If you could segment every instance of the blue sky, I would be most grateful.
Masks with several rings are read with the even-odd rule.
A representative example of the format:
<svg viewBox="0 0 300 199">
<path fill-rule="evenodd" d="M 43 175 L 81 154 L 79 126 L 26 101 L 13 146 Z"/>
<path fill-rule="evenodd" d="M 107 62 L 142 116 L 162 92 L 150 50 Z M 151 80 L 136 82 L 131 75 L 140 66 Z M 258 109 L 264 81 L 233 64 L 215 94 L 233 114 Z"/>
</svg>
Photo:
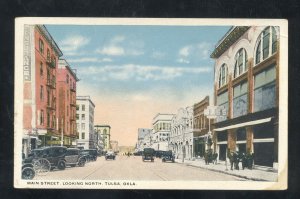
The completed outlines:
<svg viewBox="0 0 300 199">
<path fill-rule="evenodd" d="M 72 25 L 46 25 L 46 27 L 64 54 L 63 56 L 77 72 L 79 78 L 77 95 L 90 95 L 95 102 L 96 106 L 95 124 L 107 123 L 112 125 L 112 137 L 125 145 L 134 144 L 138 128 L 150 128 L 152 119 L 158 111 L 163 112 L 174 113 L 182 106 L 189 106 L 201 100 L 204 96 L 212 94 L 213 86 L 213 75 L 214 61 L 209 57 L 216 44 L 228 30 L 230 27 L 214 26 L 135 26 L 126 25 L 112 26 L 104 25 L 94 26 Z M 117 122 L 113 120 L 120 114 L 127 118 L 127 122 Z M 123 139 L 123 131 L 131 135 L 131 139 Z M 134 120 L 133 114 L 143 118 L 138 121 Z M 128 111 L 133 113 L 128 115 Z"/>
</svg>

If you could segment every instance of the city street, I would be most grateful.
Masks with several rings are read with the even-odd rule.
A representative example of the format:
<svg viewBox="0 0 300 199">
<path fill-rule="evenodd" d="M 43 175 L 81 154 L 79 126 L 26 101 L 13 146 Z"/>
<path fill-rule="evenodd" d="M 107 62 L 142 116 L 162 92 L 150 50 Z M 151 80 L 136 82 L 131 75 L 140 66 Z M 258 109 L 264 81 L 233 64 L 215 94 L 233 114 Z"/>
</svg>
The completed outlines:
<svg viewBox="0 0 300 199">
<path fill-rule="evenodd" d="M 167 162 L 168 163 L 162 163 L 161 159 L 156 158 L 154 162 L 147 161 L 143 162 L 141 156 L 133 156 L 129 157 L 125 156 L 117 156 L 115 160 L 107 160 L 103 157 L 98 157 L 97 161 L 88 163 L 83 167 L 68 167 L 64 170 L 56 170 L 50 171 L 47 175 L 41 176 L 37 176 L 33 179 L 38 180 L 144 180 L 167 181 L 185 180 L 222 181 L 234 181 L 245 180 L 245 179 L 221 173 L 184 165 L 183 164 Z"/>
</svg>

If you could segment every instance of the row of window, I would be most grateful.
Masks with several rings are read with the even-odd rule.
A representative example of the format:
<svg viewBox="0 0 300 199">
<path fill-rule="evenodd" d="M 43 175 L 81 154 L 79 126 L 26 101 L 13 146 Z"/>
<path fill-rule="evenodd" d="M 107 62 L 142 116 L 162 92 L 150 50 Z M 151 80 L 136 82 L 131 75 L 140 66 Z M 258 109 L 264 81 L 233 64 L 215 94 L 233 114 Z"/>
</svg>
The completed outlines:
<svg viewBox="0 0 300 199">
<path fill-rule="evenodd" d="M 253 107 L 252 106 L 254 112 L 260 111 L 272 108 L 276 106 L 276 80 L 276 68 L 275 64 L 270 66 L 254 76 L 254 80 Z M 233 94 L 232 111 L 233 113 L 232 117 L 235 118 L 244 115 L 248 114 L 248 94 L 249 96 L 248 87 L 248 81 L 243 81 L 243 82 L 233 87 Z M 217 96 L 217 106 L 223 106 L 226 110 L 228 112 L 229 105 L 228 100 L 229 96 L 228 95 L 228 90 Z M 221 121 L 226 120 L 226 118 L 220 118 L 216 121 Z"/>
<path fill-rule="evenodd" d="M 54 56 L 50 57 L 50 51 L 48 47 L 47 50 L 47 56 L 46 54 L 47 58 L 47 61 L 51 61 L 51 62 L 55 68 L 56 66 L 56 58 Z M 44 43 L 42 39 L 40 37 L 39 42 L 39 51 L 43 56 L 44 54 Z"/>
<path fill-rule="evenodd" d="M 162 130 L 166 130 L 167 131 L 171 130 L 171 124 L 169 123 L 164 122 L 160 122 L 156 124 L 155 123 L 154 128 L 155 132 Z"/>
<path fill-rule="evenodd" d="M 274 27 L 266 27 L 268 28 L 264 29 L 258 38 L 257 44 L 255 52 L 255 65 L 257 65 L 258 64 L 272 55 L 276 52 L 277 52 L 277 36 L 276 31 Z M 235 56 L 235 62 L 234 67 L 233 78 L 236 78 L 244 73 L 248 70 L 248 59 L 246 50 L 242 47 L 237 53 Z M 227 84 L 228 80 L 228 67 L 224 62 L 220 68 L 219 70 L 218 85 L 219 88 Z"/>
<path fill-rule="evenodd" d="M 85 120 L 85 114 L 81 114 L 81 120 Z M 79 120 L 80 118 L 80 114 L 76 114 L 76 120 Z"/>
</svg>

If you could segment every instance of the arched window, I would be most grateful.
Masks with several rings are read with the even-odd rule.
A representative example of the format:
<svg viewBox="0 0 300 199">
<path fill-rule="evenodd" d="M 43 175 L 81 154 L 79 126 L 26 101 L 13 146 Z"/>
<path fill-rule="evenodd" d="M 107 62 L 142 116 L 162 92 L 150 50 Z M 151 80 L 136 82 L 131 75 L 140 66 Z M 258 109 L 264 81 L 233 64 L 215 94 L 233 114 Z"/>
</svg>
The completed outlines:
<svg viewBox="0 0 300 199">
<path fill-rule="evenodd" d="M 219 74 L 219 88 L 223 86 L 227 83 L 227 78 L 228 70 L 226 64 L 223 64 L 220 69 Z"/>
<path fill-rule="evenodd" d="M 244 48 L 243 48 L 239 50 L 235 56 L 235 61 L 234 74 L 234 78 L 238 77 L 239 76 L 245 72 L 246 72 L 248 68 L 247 67 L 247 54 Z"/>
<path fill-rule="evenodd" d="M 267 27 L 267 28 L 263 30 L 263 31 L 258 38 L 257 47 L 255 53 L 255 64 L 257 64 L 269 57 L 277 51 L 277 36 L 276 31 L 274 27 Z"/>
</svg>

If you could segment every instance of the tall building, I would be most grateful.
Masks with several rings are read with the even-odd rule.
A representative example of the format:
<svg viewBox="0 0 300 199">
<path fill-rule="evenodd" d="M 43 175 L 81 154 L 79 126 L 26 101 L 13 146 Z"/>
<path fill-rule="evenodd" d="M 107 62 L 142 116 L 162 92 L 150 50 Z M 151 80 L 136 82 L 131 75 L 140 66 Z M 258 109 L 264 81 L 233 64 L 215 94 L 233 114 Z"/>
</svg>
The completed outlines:
<svg viewBox="0 0 300 199">
<path fill-rule="evenodd" d="M 158 113 L 153 119 L 152 125 L 153 127 L 152 146 L 155 150 L 160 150 L 164 151 L 169 150 L 169 145 L 168 145 L 171 128 L 171 121 L 174 115 L 172 114 L 164 114 Z"/>
<path fill-rule="evenodd" d="M 94 128 L 96 136 L 97 141 L 96 141 L 99 148 L 100 150 L 102 147 L 102 150 L 106 151 L 110 149 L 111 149 L 110 142 L 111 135 L 110 134 L 111 127 L 108 125 L 95 125 Z"/>
<path fill-rule="evenodd" d="M 76 146 L 77 131 L 76 126 L 76 82 L 79 81 L 74 70 L 73 70 L 65 59 L 60 59 L 58 63 L 57 78 L 58 100 L 58 131 L 64 136 L 59 138 L 64 140 L 64 146 Z"/>
<path fill-rule="evenodd" d="M 94 113 L 95 105 L 92 101 L 90 97 L 91 96 L 77 96 L 76 99 L 76 124 L 78 133 L 77 146 L 77 147 L 86 149 L 90 149 L 95 148 L 94 131 Z"/>
<path fill-rule="evenodd" d="M 44 25 L 24 25 L 24 31 L 23 72 L 24 81 L 23 84 L 24 95 L 23 100 L 23 129 L 24 133 L 22 143 L 22 148 L 23 152 L 26 156 L 31 150 L 40 146 L 45 146 L 49 145 L 52 138 L 52 136 L 59 136 L 56 122 L 58 118 L 57 111 L 57 91 L 56 87 L 57 67 L 58 60 L 63 54 Z"/>
<path fill-rule="evenodd" d="M 169 143 L 169 149 L 172 149 L 175 154 L 176 154 L 176 158 L 184 158 L 191 159 L 193 156 L 193 107 L 188 107 L 184 108 L 180 108 L 177 113 L 177 114 L 173 115 L 173 116 L 171 120 L 171 127 Z"/>
<path fill-rule="evenodd" d="M 219 154 L 219 159 L 225 160 L 227 150 L 249 153 L 254 153 L 254 164 L 272 167 L 277 167 L 278 163 L 278 113 L 279 81 L 279 28 L 270 26 L 233 26 L 219 42 L 210 57 L 215 59 L 215 67 L 214 91 L 215 105 L 223 107 L 227 112 L 227 117 L 216 120 L 214 132 L 216 139 L 216 150 Z"/>
<path fill-rule="evenodd" d="M 209 127 L 209 122 L 207 118 L 204 114 L 204 110 L 208 107 L 210 102 L 209 100 L 209 96 L 206 96 L 204 99 L 197 103 L 193 105 L 193 113 L 194 113 L 193 117 L 194 123 L 193 121 L 193 125 L 194 153 L 194 157 L 204 157 L 205 152 L 208 148 L 207 143 Z"/>
<path fill-rule="evenodd" d="M 136 148 L 137 151 L 144 151 L 142 150 L 146 147 L 149 147 L 151 145 L 150 142 L 150 137 L 152 133 L 152 129 L 144 128 L 139 128 L 138 131 L 138 140 Z"/>
</svg>

